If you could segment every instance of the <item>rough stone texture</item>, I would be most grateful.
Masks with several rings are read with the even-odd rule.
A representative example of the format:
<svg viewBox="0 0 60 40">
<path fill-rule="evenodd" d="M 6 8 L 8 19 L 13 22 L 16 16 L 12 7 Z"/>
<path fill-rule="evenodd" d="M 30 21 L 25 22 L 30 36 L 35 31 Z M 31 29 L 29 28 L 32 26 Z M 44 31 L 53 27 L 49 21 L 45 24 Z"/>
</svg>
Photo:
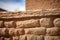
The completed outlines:
<svg viewBox="0 0 60 40">
<path fill-rule="evenodd" d="M 42 27 L 40 28 L 31 28 L 25 29 L 25 34 L 33 34 L 40 35 L 44 35 L 46 33 L 46 29 Z"/>
<path fill-rule="evenodd" d="M 5 21 L 4 24 L 6 28 L 11 28 L 15 27 L 15 25 L 14 21 Z"/>
<path fill-rule="evenodd" d="M 38 20 L 27 20 L 25 21 L 17 21 L 16 24 L 17 28 L 27 28 L 34 27 L 38 27 L 39 26 L 38 22 L 39 24 Z"/>
<path fill-rule="evenodd" d="M 0 40 L 10 40 L 11 37 L 11 40 L 60 40 L 60 27 L 59 29 L 60 25 L 59 26 L 60 22 L 60 9 L 46 9 L 44 10 L 38 10 L 23 12 L 7 12 L 3 13 L 5 12 L 0 12 Z"/>
<path fill-rule="evenodd" d="M 53 22 L 56 27 L 60 27 L 60 18 L 56 18 Z"/>
<path fill-rule="evenodd" d="M 0 21 L 0 28 L 4 27 L 3 26 L 3 21 Z"/>
<path fill-rule="evenodd" d="M 4 40 L 11 40 L 11 38 L 4 38 Z"/>
<path fill-rule="evenodd" d="M 27 36 L 25 35 L 20 35 L 19 38 L 19 40 L 27 40 Z"/>
<path fill-rule="evenodd" d="M 18 36 L 16 36 L 11 39 L 13 40 L 19 40 Z"/>
<path fill-rule="evenodd" d="M 60 28 L 47 28 L 46 33 L 48 35 L 55 36 L 59 36 L 60 34 Z"/>
<path fill-rule="evenodd" d="M 60 40 L 60 36 L 45 36 L 45 40 Z"/>
<path fill-rule="evenodd" d="M 52 19 L 48 18 L 41 18 L 40 21 L 41 27 L 51 27 L 52 25 Z"/>
<path fill-rule="evenodd" d="M 24 30 L 19 28 L 20 29 L 12 28 L 8 28 L 9 32 L 9 35 L 12 36 L 18 36 L 24 34 Z"/>
<path fill-rule="evenodd" d="M 6 32 L 6 28 L 0 28 L 0 36 L 4 36 L 7 35 Z"/>
<path fill-rule="evenodd" d="M 33 35 L 28 35 L 27 38 L 27 40 L 44 40 L 44 37 L 43 36 Z"/>
<path fill-rule="evenodd" d="M 31 0 L 33 1 L 29 0 L 26 0 L 26 10 L 34 10 L 45 9 L 49 9 L 60 8 L 60 0 Z"/>
</svg>

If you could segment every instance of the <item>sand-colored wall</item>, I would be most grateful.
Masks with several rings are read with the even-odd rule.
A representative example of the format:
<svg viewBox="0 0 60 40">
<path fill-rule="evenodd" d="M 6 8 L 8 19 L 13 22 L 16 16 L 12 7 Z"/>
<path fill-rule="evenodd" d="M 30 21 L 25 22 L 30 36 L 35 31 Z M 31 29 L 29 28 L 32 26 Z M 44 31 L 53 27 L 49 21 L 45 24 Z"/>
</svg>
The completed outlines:
<svg viewBox="0 0 60 40">
<path fill-rule="evenodd" d="M 26 0 L 26 9 L 28 10 L 32 10 L 45 9 L 51 9 L 56 8 L 60 8 L 60 0 Z"/>
<path fill-rule="evenodd" d="M 15 13 L 17 12 L 13 13 L 8 12 L 6 13 L 0 13 L 0 40 L 60 40 L 60 10 L 55 9 L 57 10 L 53 9 L 54 10 L 50 9 L 52 10 L 48 9 L 50 10 L 46 10 L 34 11 L 29 11 L 26 13 L 21 12 L 19 13 Z"/>
</svg>

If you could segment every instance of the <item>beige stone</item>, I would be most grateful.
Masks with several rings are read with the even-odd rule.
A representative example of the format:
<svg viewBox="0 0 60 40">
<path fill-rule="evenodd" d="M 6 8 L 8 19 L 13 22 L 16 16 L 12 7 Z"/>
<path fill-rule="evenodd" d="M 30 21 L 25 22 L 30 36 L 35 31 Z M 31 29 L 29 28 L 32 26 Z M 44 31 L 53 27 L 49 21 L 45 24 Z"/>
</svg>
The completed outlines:
<svg viewBox="0 0 60 40">
<path fill-rule="evenodd" d="M 15 36 L 14 35 L 15 28 L 8 28 L 9 32 L 10 37 L 11 36 Z"/>
<path fill-rule="evenodd" d="M 60 40 L 60 36 L 45 36 L 45 40 Z"/>
<path fill-rule="evenodd" d="M 59 36 L 60 34 L 60 28 L 47 28 L 46 33 L 48 35 L 55 36 Z"/>
<path fill-rule="evenodd" d="M 41 17 L 40 22 L 41 27 L 52 27 L 52 22 L 51 18 L 42 18 Z"/>
<path fill-rule="evenodd" d="M 5 21 L 4 24 L 6 28 L 15 28 L 15 22 L 13 21 Z"/>
<path fill-rule="evenodd" d="M 4 38 L 4 40 L 11 40 L 11 38 Z"/>
<path fill-rule="evenodd" d="M 20 35 L 19 38 L 19 40 L 27 40 L 27 39 L 26 35 Z"/>
<path fill-rule="evenodd" d="M 28 35 L 27 38 L 27 40 L 36 40 L 37 39 L 35 35 Z"/>
<path fill-rule="evenodd" d="M 6 34 L 6 28 L 0 28 L 0 36 L 5 36 Z"/>
<path fill-rule="evenodd" d="M 34 10 L 45 9 L 49 9 L 60 8 L 60 0 L 31 0 L 33 1 L 29 0 L 26 0 L 26 10 Z"/>
<path fill-rule="evenodd" d="M 37 27 L 39 26 L 38 21 L 39 20 L 35 20 L 31 19 L 33 20 L 29 20 L 21 21 L 17 21 L 16 24 L 17 28 L 26 28 Z"/>
<path fill-rule="evenodd" d="M 56 20 L 55 18 L 53 22 L 55 27 L 60 27 L 60 18 L 56 18 Z"/>
<path fill-rule="evenodd" d="M 9 35 L 12 36 L 16 36 L 23 35 L 24 34 L 24 30 L 19 28 L 18 29 L 14 28 L 8 28 L 9 30 Z"/>
<path fill-rule="evenodd" d="M 0 28 L 3 27 L 3 21 L 0 21 Z"/>
<path fill-rule="evenodd" d="M 18 28 L 19 29 L 15 29 L 14 34 L 15 36 L 19 36 L 24 34 L 25 33 L 24 29 Z"/>
<path fill-rule="evenodd" d="M 19 40 L 19 37 L 18 36 L 14 36 L 13 38 L 12 36 L 12 40 Z"/>
<path fill-rule="evenodd" d="M 40 28 L 31 28 L 25 29 L 25 34 L 32 34 L 41 35 L 45 35 L 46 31 L 46 29 L 42 27 Z"/>
<path fill-rule="evenodd" d="M 34 35 L 27 35 L 27 40 L 44 40 L 43 36 L 41 35 L 42 36 Z"/>
</svg>

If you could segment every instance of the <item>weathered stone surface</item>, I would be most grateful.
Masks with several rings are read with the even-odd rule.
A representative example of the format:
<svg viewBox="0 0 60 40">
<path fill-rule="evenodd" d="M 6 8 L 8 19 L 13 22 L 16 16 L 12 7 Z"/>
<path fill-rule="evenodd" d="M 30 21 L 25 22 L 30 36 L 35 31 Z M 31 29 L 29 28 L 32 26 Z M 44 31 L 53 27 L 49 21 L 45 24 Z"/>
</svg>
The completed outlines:
<svg viewBox="0 0 60 40">
<path fill-rule="evenodd" d="M 12 36 L 12 40 L 19 40 L 19 37 L 18 36 L 14 36 L 13 38 Z"/>
<path fill-rule="evenodd" d="M 48 35 L 55 36 L 59 36 L 60 34 L 60 28 L 47 28 L 46 33 Z"/>
<path fill-rule="evenodd" d="M 44 40 L 44 37 L 43 36 L 33 35 L 27 35 L 27 40 Z"/>
<path fill-rule="evenodd" d="M 52 22 L 51 18 L 42 18 L 41 17 L 40 22 L 41 27 L 52 27 Z"/>
<path fill-rule="evenodd" d="M 42 36 L 37 36 L 37 40 L 44 40 L 44 37 Z"/>
<path fill-rule="evenodd" d="M 19 40 L 27 40 L 27 39 L 26 35 L 20 35 L 19 38 Z"/>
<path fill-rule="evenodd" d="M 8 28 L 9 30 L 9 35 L 12 36 L 18 36 L 24 34 L 24 30 L 19 28 L 18 29 L 14 28 Z"/>
<path fill-rule="evenodd" d="M 14 34 L 15 36 L 19 36 L 24 34 L 25 33 L 24 29 L 18 28 L 19 29 L 15 29 Z"/>
<path fill-rule="evenodd" d="M 17 28 L 29 28 L 34 27 L 38 27 L 39 26 L 38 22 L 39 24 L 38 20 L 32 20 L 34 19 L 30 20 L 22 21 L 17 21 L 16 24 Z"/>
<path fill-rule="evenodd" d="M 49 9 L 60 8 L 60 0 L 31 0 L 33 1 L 29 0 L 26 0 L 26 10 L 34 10 L 45 9 Z"/>
<path fill-rule="evenodd" d="M 4 38 L 4 40 L 11 40 L 11 38 Z"/>
<path fill-rule="evenodd" d="M 53 22 L 55 27 L 60 27 L 60 18 L 56 18 L 56 20 L 55 18 Z"/>
<path fill-rule="evenodd" d="M 3 21 L 0 21 L 0 28 L 4 27 L 3 26 Z"/>
<path fill-rule="evenodd" d="M 32 34 L 41 35 L 45 35 L 46 31 L 46 29 L 42 27 L 40 28 L 31 28 L 25 29 L 25 34 Z"/>
<path fill-rule="evenodd" d="M 45 36 L 45 40 L 60 40 L 60 36 Z"/>
<path fill-rule="evenodd" d="M 0 28 L 0 36 L 4 36 L 7 35 L 6 32 L 6 28 Z"/>
<path fill-rule="evenodd" d="M 15 25 L 14 21 L 5 21 L 4 24 L 6 28 L 11 28 L 15 27 Z"/>
<path fill-rule="evenodd" d="M 36 36 L 34 35 L 28 35 L 27 38 L 27 40 L 36 40 Z"/>
</svg>

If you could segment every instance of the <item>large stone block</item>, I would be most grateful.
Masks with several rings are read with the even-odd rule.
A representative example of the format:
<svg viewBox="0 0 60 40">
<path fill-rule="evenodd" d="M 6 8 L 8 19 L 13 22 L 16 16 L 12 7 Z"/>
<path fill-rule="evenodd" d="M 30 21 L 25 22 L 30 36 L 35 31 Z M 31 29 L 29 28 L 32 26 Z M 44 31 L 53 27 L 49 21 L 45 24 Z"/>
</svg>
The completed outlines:
<svg viewBox="0 0 60 40">
<path fill-rule="evenodd" d="M 19 38 L 19 40 L 27 40 L 27 39 L 26 35 L 20 35 Z"/>
<path fill-rule="evenodd" d="M 0 36 L 4 36 L 7 35 L 6 32 L 6 28 L 0 28 Z"/>
<path fill-rule="evenodd" d="M 60 28 L 47 28 L 46 33 L 48 35 L 55 36 L 59 36 L 60 34 Z"/>
<path fill-rule="evenodd" d="M 45 40 L 60 40 L 60 36 L 45 36 Z"/>
<path fill-rule="evenodd" d="M 51 18 L 42 18 L 41 17 L 40 22 L 41 27 L 52 27 L 52 22 Z"/>
<path fill-rule="evenodd" d="M 0 28 L 3 27 L 3 21 L 0 21 Z"/>
<path fill-rule="evenodd" d="M 17 21 L 16 24 L 17 28 L 26 28 L 24 27 L 28 28 L 33 27 L 38 27 L 39 25 L 39 24 L 38 20 L 35 20 L 31 19 L 33 20 L 29 20 L 21 21 Z"/>
<path fill-rule="evenodd" d="M 60 18 L 56 18 L 53 22 L 55 27 L 60 27 Z"/>
<path fill-rule="evenodd" d="M 4 24 L 6 28 L 13 28 L 14 27 L 15 29 L 15 22 L 13 21 L 5 21 Z"/>
<path fill-rule="evenodd" d="M 27 35 L 27 40 L 44 40 L 44 37 L 43 36 L 33 35 Z"/>
<path fill-rule="evenodd" d="M 15 36 L 19 36 L 24 34 L 25 33 L 24 29 L 18 28 L 19 29 L 15 29 L 14 34 Z"/>
<path fill-rule="evenodd" d="M 38 28 L 31 28 L 25 29 L 25 34 L 32 34 L 41 35 L 45 35 L 46 31 L 46 29 L 42 27 Z"/>
<path fill-rule="evenodd" d="M 4 40 L 11 40 L 11 38 L 4 38 Z"/>
<path fill-rule="evenodd" d="M 18 36 L 24 34 L 24 30 L 19 28 L 20 29 L 12 28 L 8 28 L 9 30 L 9 35 L 12 36 Z"/>
<path fill-rule="evenodd" d="M 18 36 L 14 36 L 13 38 L 12 36 L 12 40 L 19 40 L 19 37 Z"/>
</svg>

